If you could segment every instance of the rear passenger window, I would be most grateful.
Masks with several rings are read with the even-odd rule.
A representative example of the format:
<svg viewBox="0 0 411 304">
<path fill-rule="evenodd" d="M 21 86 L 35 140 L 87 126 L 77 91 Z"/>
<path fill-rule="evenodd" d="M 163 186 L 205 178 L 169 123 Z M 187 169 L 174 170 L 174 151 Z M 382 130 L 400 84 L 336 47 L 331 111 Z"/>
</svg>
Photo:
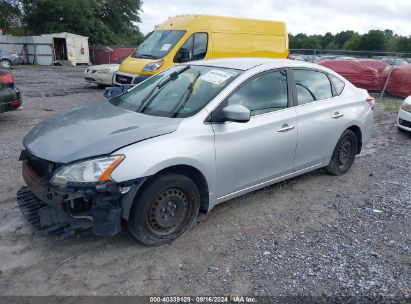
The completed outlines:
<svg viewBox="0 0 411 304">
<path fill-rule="evenodd" d="M 309 70 L 294 70 L 294 76 L 296 85 L 297 97 L 299 106 L 300 105 L 315 101 L 331 98 L 332 96 L 331 84 L 326 74 L 320 72 Z"/>
<path fill-rule="evenodd" d="M 341 94 L 345 86 L 345 83 L 341 80 L 334 76 L 329 74 L 329 78 L 330 78 L 335 90 L 337 96 Z"/>
<path fill-rule="evenodd" d="M 281 109 L 287 108 L 288 102 L 287 76 L 285 71 L 274 71 L 262 74 L 248 81 L 235 92 L 228 100 L 228 105 L 239 104 L 245 106 L 251 111 L 251 115 L 257 115 Z"/>
</svg>

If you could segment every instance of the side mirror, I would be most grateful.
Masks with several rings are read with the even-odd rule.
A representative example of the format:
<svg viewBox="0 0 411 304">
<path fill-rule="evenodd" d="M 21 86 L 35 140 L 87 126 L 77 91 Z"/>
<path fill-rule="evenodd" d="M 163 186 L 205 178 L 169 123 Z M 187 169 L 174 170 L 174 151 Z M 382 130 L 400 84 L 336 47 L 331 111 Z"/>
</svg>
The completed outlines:
<svg viewBox="0 0 411 304">
<path fill-rule="evenodd" d="M 222 110 L 223 117 L 225 121 L 231 121 L 235 122 L 244 123 L 248 122 L 250 120 L 251 114 L 250 110 L 244 106 L 240 105 L 231 105 L 224 107 Z"/>
<path fill-rule="evenodd" d="M 186 62 L 191 61 L 192 54 L 191 53 L 188 49 L 183 48 L 179 50 L 176 55 L 176 61 L 179 62 Z"/>
<path fill-rule="evenodd" d="M 108 99 L 110 99 L 118 96 L 122 94 L 132 87 L 134 87 L 131 85 L 121 85 L 123 86 L 113 87 L 107 87 L 105 88 L 104 97 Z"/>
</svg>

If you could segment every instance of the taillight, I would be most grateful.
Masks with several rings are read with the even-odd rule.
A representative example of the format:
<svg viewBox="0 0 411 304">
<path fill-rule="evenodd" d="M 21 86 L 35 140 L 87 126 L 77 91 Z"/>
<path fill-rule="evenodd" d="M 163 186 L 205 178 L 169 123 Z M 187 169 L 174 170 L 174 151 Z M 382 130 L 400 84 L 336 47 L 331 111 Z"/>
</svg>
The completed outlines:
<svg viewBox="0 0 411 304">
<path fill-rule="evenodd" d="M 369 95 L 366 99 L 366 102 L 369 103 L 370 106 L 373 111 L 375 110 L 375 98 L 374 98 L 370 96 Z"/>
<path fill-rule="evenodd" d="M 0 82 L 6 84 L 10 84 L 14 82 L 14 79 L 11 73 L 7 73 L 3 74 L 0 74 Z"/>
<path fill-rule="evenodd" d="M 16 100 L 14 101 L 13 101 L 10 103 L 12 107 L 16 108 L 22 105 L 22 100 Z"/>
</svg>

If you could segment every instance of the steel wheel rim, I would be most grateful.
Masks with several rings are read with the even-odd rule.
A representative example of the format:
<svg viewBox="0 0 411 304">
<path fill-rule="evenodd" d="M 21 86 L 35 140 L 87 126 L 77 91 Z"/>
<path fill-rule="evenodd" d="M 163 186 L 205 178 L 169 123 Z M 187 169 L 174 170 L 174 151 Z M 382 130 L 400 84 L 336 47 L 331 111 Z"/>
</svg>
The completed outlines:
<svg viewBox="0 0 411 304">
<path fill-rule="evenodd" d="M 337 165 L 339 167 L 345 167 L 349 162 L 352 156 L 352 148 L 353 146 L 349 138 L 344 138 L 344 139 L 341 143 L 338 149 L 336 157 Z"/>
<path fill-rule="evenodd" d="M 189 197 L 186 192 L 181 189 L 173 187 L 162 192 L 151 202 L 146 218 L 146 222 L 149 229 L 156 234 L 163 236 L 166 236 L 178 232 L 188 220 L 190 212 L 190 206 Z"/>
<path fill-rule="evenodd" d="M 0 65 L 5 68 L 9 68 L 11 66 L 9 62 L 7 61 L 2 61 L 1 60 Z"/>
</svg>

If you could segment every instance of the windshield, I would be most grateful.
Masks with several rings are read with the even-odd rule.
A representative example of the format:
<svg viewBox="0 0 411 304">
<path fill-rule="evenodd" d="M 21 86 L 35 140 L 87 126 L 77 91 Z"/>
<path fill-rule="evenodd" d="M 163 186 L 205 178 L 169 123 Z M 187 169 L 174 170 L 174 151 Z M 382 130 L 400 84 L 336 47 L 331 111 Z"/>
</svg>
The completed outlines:
<svg viewBox="0 0 411 304">
<path fill-rule="evenodd" d="M 142 58 L 157 59 L 162 58 L 168 54 L 175 45 L 182 37 L 186 31 L 180 30 L 158 30 L 160 31 L 155 31 L 146 39 L 143 42 L 137 49 L 131 57 L 138 58 Z"/>
<path fill-rule="evenodd" d="M 150 115 L 169 117 L 188 117 L 193 115 L 198 112 L 214 98 L 219 92 L 236 78 L 242 72 L 238 70 L 215 67 L 188 65 L 179 65 L 151 77 L 138 85 L 126 93 L 111 100 L 114 105 L 130 110 Z"/>
</svg>

